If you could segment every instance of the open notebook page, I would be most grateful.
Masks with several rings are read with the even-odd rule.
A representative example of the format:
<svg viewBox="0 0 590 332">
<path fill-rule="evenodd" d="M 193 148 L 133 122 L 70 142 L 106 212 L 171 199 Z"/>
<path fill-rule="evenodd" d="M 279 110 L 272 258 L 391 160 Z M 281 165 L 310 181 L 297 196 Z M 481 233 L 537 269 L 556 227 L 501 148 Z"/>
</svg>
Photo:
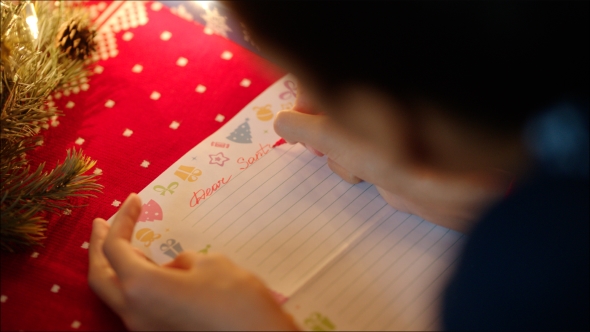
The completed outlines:
<svg viewBox="0 0 590 332">
<path fill-rule="evenodd" d="M 386 204 L 372 185 L 365 183 L 354 186 L 342 180 L 327 167 L 325 158 L 316 157 L 300 145 L 283 145 L 270 152 L 255 165 L 237 176 L 229 183 L 179 221 L 179 225 L 186 233 L 206 240 L 214 250 L 228 255 L 238 263 L 261 276 L 272 289 L 286 296 L 290 296 L 322 268 L 339 254 L 362 233 L 385 216 Z"/>
<path fill-rule="evenodd" d="M 384 209 L 385 215 L 341 255 L 292 297 L 286 304 L 286 308 L 305 327 L 312 330 L 439 330 L 440 306 L 441 293 L 455 265 L 463 240 L 462 235 L 453 231 L 430 223 L 415 216 L 400 212 L 388 206 Z"/>
</svg>

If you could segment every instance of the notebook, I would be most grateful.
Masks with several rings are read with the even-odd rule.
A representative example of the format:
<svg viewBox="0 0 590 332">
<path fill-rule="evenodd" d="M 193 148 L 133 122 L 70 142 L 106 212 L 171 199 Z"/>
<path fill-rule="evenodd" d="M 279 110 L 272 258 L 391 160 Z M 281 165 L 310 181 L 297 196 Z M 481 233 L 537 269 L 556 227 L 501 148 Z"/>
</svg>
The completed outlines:
<svg viewBox="0 0 590 332">
<path fill-rule="evenodd" d="M 416 216 L 396 211 L 382 199 L 373 185 L 364 182 L 354 185 L 345 182 L 328 168 L 325 157 L 317 157 L 300 145 L 274 145 L 279 139 L 271 124 L 277 111 L 293 106 L 297 89 L 294 77 L 287 75 L 276 82 L 251 102 L 220 129 L 188 152 L 139 193 L 143 203 L 142 212 L 133 234 L 132 243 L 158 264 L 170 261 L 185 249 L 203 253 L 218 252 L 229 256 L 234 262 L 259 276 L 272 291 L 276 298 L 304 329 L 318 331 L 343 330 L 435 330 L 440 328 L 439 320 L 441 292 L 456 263 L 464 239 L 461 234 L 425 221 Z"/>
</svg>

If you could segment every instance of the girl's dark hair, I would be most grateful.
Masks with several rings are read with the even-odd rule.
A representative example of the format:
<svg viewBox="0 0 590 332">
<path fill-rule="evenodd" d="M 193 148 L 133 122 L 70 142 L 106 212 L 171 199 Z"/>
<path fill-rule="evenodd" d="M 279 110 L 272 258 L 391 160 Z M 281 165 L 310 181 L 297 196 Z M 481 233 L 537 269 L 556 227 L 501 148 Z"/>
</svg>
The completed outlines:
<svg viewBox="0 0 590 332">
<path fill-rule="evenodd" d="M 349 83 L 362 83 L 374 86 L 411 105 L 418 101 L 434 102 L 455 118 L 502 131 L 518 132 L 530 115 L 565 98 L 588 99 L 589 83 L 589 3 L 585 1 L 517 1 L 505 2 L 465 1 L 327 2 L 239 1 L 228 3 L 261 46 L 270 45 L 281 53 L 293 58 L 305 68 L 328 94 Z"/>
</svg>

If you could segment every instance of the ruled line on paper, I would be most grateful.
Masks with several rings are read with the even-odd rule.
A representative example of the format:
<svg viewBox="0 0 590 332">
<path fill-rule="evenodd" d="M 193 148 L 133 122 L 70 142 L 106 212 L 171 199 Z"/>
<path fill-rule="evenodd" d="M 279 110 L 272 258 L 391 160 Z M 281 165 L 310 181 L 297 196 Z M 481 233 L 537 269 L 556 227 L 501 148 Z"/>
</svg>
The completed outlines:
<svg viewBox="0 0 590 332">
<path fill-rule="evenodd" d="M 300 158 L 300 164 L 311 160 L 304 168 L 299 170 L 299 176 L 279 185 L 295 168 L 290 169 L 276 176 L 275 184 L 270 182 L 265 187 L 253 191 L 249 190 L 243 191 L 240 195 L 244 199 L 236 205 L 236 209 L 225 217 L 223 224 L 235 223 L 219 237 L 222 242 L 227 241 L 224 246 L 234 254 L 236 248 L 242 246 L 243 242 L 253 239 L 254 234 L 259 233 L 261 228 L 274 227 L 270 220 L 278 220 L 277 226 L 288 222 L 290 216 L 294 213 L 299 213 L 299 209 L 307 210 L 315 205 L 314 197 L 319 193 L 333 186 L 329 183 L 335 182 L 336 177 L 329 177 L 333 172 L 326 166 L 325 159 L 317 157 L 312 154 L 306 154 L 305 158 Z M 262 236 L 254 239 L 253 245 L 268 238 L 272 234 L 265 232 Z M 250 246 L 240 254 L 240 259 L 249 252 Z M 264 175 L 266 177 L 272 177 L 276 169 Z M 297 203 L 304 196 L 308 196 L 305 203 Z M 323 183 L 323 187 L 317 184 L 322 182 L 328 178 L 332 180 Z M 283 218 L 279 218 L 280 214 L 285 214 Z M 219 228 L 210 234 L 216 234 Z M 228 241 L 230 238 L 235 238 L 232 242 Z M 234 223 L 237 217 L 239 222 Z M 236 239 L 235 235 L 240 235 Z M 299 223 L 296 227 L 300 227 Z"/>
<path fill-rule="evenodd" d="M 307 283 L 303 289 L 292 297 L 293 305 L 289 306 L 292 313 L 296 303 L 314 310 L 321 310 L 333 320 L 340 330 L 422 330 L 436 328 L 438 323 L 438 308 L 434 304 L 439 304 L 444 284 L 454 269 L 463 236 L 451 230 L 432 224 L 417 217 L 386 207 L 390 209 L 384 219 L 369 228 L 349 247 Z M 355 314 L 360 317 L 351 320 Z"/>
<path fill-rule="evenodd" d="M 331 203 L 328 205 L 313 218 L 309 220 L 306 224 L 299 228 L 299 230 L 295 232 L 278 247 L 275 250 L 275 251 L 281 248 L 302 231 L 310 224 L 320 216 L 342 197 L 348 193 L 348 191 L 352 189 L 353 187 L 351 184 L 346 190 Z M 269 254 L 257 265 L 259 266 L 263 264 L 266 260 L 274 254 L 274 252 L 269 252 Z M 342 183 L 342 181 L 341 180 L 338 184 Z"/>
<path fill-rule="evenodd" d="M 384 252 L 371 264 L 350 283 L 348 284 L 351 285 L 355 283 L 369 271 L 379 263 L 383 257 L 390 253 L 410 234 L 422 223 L 422 221 L 416 224 L 405 234 L 392 245 L 389 249 Z M 327 303 L 327 307 L 330 307 L 338 298 L 344 294 L 348 290 L 344 290 L 337 294 L 332 300 Z M 361 295 L 363 291 L 371 285 L 367 285 L 358 293 L 357 297 Z M 342 309 L 340 313 L 341 314 L 343 310 L 347 308 L 348 306 Z M 410 220 L 408 218 L 401 224 L 405 224 L 406 220 Z M 398 256 L 396 260 L 400 258 Z M 353 302 L 347 302 L 350 304 Z"/>
<path fill-rule="evenodd" d="M 290 209 L 296 204 L 303 200 L 306 196 L 316 188 L 325 182 L 329 178 L 330 174 L 327 175 L 327 176 L 311 188 L 305 195 L 301 195 L 298 200 L 297 200 L 271 221 L 266 224 L 266 226 L 270 225 L 275 222 L 278 218 L 282 216 Z M 261 216 L 263 215 L 278 204 L 281 203 L 284 198 L 290 194 L 296 189 L 300 187 L 305 182 L 300 182 L 299 185 L 289 189 L 282 198 L 278 201 L 269 206 L 264 212 L 262 212 Z M 225 244 L 226 246 L 238 236 L 245 230 L 255 222 L 259 220 L 256 218 L 244 227 L 236 234 L 229 240 Z M 319 171 L 324 168 L 329 168 L 325 165 L 318 168 L 311 174 L 314 175 Z M 259 201 L 260 203 L 266 196 Z M 273 190 L 271 193 L 275 191 Z M 263 230 L 261 229 L 259 232 Z"/>
<path fill-rule="evenodd" d="M 221 204 L 230 197 L 241 188 L 246 185 L 247 185 L 250 180 L 245 182 L 233 192 L 229 195 L 223 200 L 213 207 L 204 215 L 192 225 L 193 227 L 206 217 L 207 215 Z M 292 145 L 281 154 L 277 156 L 275 160 L 270 163 L 253 176 L 250 177 L 253 178 L 264 172 L 267 168 L 272 166 L 275 162 L 279 161 L 282 157 L 295 147 L 295 145 Z M 181 221 L 182 221 L 189 217 L 190 215 L 203 206 L 206 206 L 206 203 L 211 199 L 206 199 L 205 201 L 197 206 L 188 213 Z M 225 186 L 224 186 L 212 194 L 209 198 L 210 198 L 214 195 L 221 193 L 219 192 L 224 192 Z M 244 174 L 244 171 L 236 175 L 233 179 L 234 182 L 240 175 Z M 303 151 L 299 154 L 301 154 L 305 151 Z M 271 179 L 269 178 L 267 181 Z"/>
<path fill-rule="evenodd" d="M 358 223 L 357 228 L 343 239 L 332 249 L 319 259 L 319 263 L 320 262 L 327 258 L 334 253 L 335 250 L 345 242 L 359 230 L 363 225 L 363 224 L 369 220 L 378 213 L 384 209 L 388 205 L 384 201 L 380 208 L 376 211 L 368 218 L 363 221 L 363 223 Z M 300 281 L 305 275 L 309 273 L 315 268 L 317 268 L 317 263 L 305 271 L 296 282 Z M 381 196 L 377 195 L 367 205 L 374 201 Z M 352 219 L 357 213 L 343 224 L 342 227 Z M 294 267 L 287 273 L 289 273 L 301 264 L 300 263 Z M 308 258 L 312 253 L 310 252 L 302 261 Z M 329 239 L 334 233 L 328 237 Z"/>
<path fill-rule="evenodd" d="M 415 245 L 426 238 L 432 231 L 436 229 L 436 226 L 432 225 L 432 227 L 417 241 L 411 246 L 407 248 L 405 252 L 398 257 L 401 259 L 398 259 L 393 263 L 388 266 L 382 272 L 373 282 L 380 277 L 384 275 L 388 275 L 391 270 L 413 247 Z M 351 318 L 349 322 L 353 323 L 372 305 L 375 303 L 376 298 L 380 298 L 378 293 L 377 296 L 367 300 L 368 302 L 365 306 L 361 308 L 357 308 L 356 315 Z M 384 292 L 392 285 L 396 284 L 402 275 L 406 272 L 409 267 L 407 267 L 398 273 L 392 280 L 390 279 L 388 280 L 390 284 L 385 288 L 381 291 Z M 440 239 L 439 237 L 435 242 L 430 244 L 430 248 L 431 247 L 436 244 Z M 410 264 L 410 268 L 414 264 L 417 260 L 415 260 Z M 426 253 L 426 251 L 421 253 L 420 257 Z M 362 296 L 362 293 L 358 294 Z M 344 312 L 344 309 L 340 310 Z M 379 312 L 382 313 L 383 311 Z"/>
<path fill-rule="evenodd" d="M 213 226 L 219 221 L 226 215 L 234 210 L 245 199 L 238 198 L 238 202 L 230 201 L 229 202 L 229 198 L 238 193 L 240 193 L 240 189 L 253 189 L 248 193 L 250 194 L 254 191 L 267 184 L 273 184 L 273 178 L 282 171 L 291 166 L 293 162 L 298 160 L 298 158 L 302 155 L 304 151 L 300 151 L 302 152 L 296 155 L 292 159 L 287 162 L 285 160 L 281 160 L 282 155 L 274 161 L 265 167 L 259 172 L 255 175 L 248 178 L 244 184 L 233 190 L 233 192 L 222 200 L 221 199 L 220 203 L 210 210 L 209 212 L 214 211 L 220 204 L 225 203 L 233 205 L 230 209 L 226 209 L 224 214 L 220 216 L 208 227 L 202 232 L 204 232 Z M 275 162 L 279 160 L 284 163 L 280 168 L 265 180 L 259 185 L 254 184 L 254 189 L 250 188 L 255 181 L 258 180 L 258 176 L 262 174 L 264 170 L 266 170 L 271 166 L 273 166 Z M 307 162 L 294 172 L 291 173 L 290 178 L 296 173 L 303 169 L 307 163 L 311 162 L 315 158 L 310 158 Z M 245 174 L 243 172 L 239 174 Z M 249 185 L 246 187 L 244 186 Z"/>
<path fill-rule="evenodd" d="M 382 315 L 390 308 L 392 304 L 396 301 L 416 283 L 434 264 L 438 262 L 439 258 L 446 254 L 450 250 L 457 244 L 460 238 L 456 238 L 454 242 L 429 263 L 425 268 L 421 270 L 419 274 L 415 276 L 409 284 L 404 285 L 403 289 L 398 295 L 391 299 L 375 317 L 378 317 Z M 395 316 L 386 323 L 382 328 L 386 327 L 399 318 L 418 298 L 447 272 L 454 262 L 454 261 L 448 265 L 437 275 L 430 282 L 423 286 L 422 290 L 413 296 L 413 300 L 405 304 L 405 309 L 401 311 Z M 450 230 L 448 230 L 443 237 L 446 237 Z M 431 248 L 435 246 L 433 245 Z"/>
<path fill-rule="evenodd" d="M 293 250 L 290 254 L 285 257 L 284 256 L 282 261 L 281 261 L 267 273 L 271 274 L 280 266 L 284 263 L 288 261 L 291 256 L 299 249 L 305 245 L 308 241 L 328 224 L 335 218 L 341 214 L 339 213 L 338 213 L 332 217 L 317 230 L 313 233 L 303 242 Z M 370 187 L 368 187 L 365 189 L 355 197 L 353 201 L 359 198 L 363 193 L 367 191 Z"/>
<path fill-rule="evenodd" d="M 445 233 L 434 241 L 430 242 L 429 247 L 420 254 L 417 258 L 413 259 L 411 264 L 408 266 L 392 280 L 390 280 L 390 284 L 382 290 L 382 293 L 371 299 L 369 301 L 364 307 L 357 311 L 355 316 L 351 318 L 351 322 L 353 322 L 372 306 L 371 305 L 376 302 L 376 298 L 378 298 L 394 285 L 402 286 L 403 289 L 397 294 L 387 303 L 380 308 L 382 309 L 367 320 L 373 321 L 385 312 L 387 308 L 405 292 L 424 272 L 436 259 L 435 259 L 424 269 L 416 275 L 413 275 L 413 280 L 408 284 L 401 285 L 397 283 L 399 279 L 407 273 L 424 255 L 430 251 L 430 249 L 437 245 L 450 230 L 447 229 Z M 419 241 L 417 241 L 414 245 L 418 243 L 433 231 L 442 228 L 435 226 Z M 383 272 L 386 273 L 392 269 L 395 264 L 392 264 Z M 447 251 L 450 247 L 447 247 L 443 254 Z M 405 255 L 409 250 L 402 254 Z M 437 257 L 438 259 L 442 254 Z"/>
<path fill-rule="evenodd" d="M 254 250 L 250 254 L 246 259 L 250 259 L 255 253 L 271 241 L 281 232 L 290 225 L 302 215 L 307 211 L 301 208 L 301 212 L 287 223 L 272 236 L 270 237 Z M 253 240 L 255 238 L 264 231 L 271 225 L 275 222 L 276 219 L 263 227 L 248 240 L 241 245 L 235 252 L 237 253 Z M 318 199 L 318 201 L 325 197 L 328 194 L 339 184 L 345 181 L 341 179 L 340 181 L 336 183 Z M 336 174 L 332 174 L 322 181 L 322 183 L 330 178 Z M 286 210 L 278 216 L 282 216 L 288 210 Z M 257 265 L 259 266 L 267 259 L 265 259 Z M 307 196 L 308 195 L 302 196 L 302 199 Z M 269 253 L 268 257 L 273 253 Z M 296 233 L 292 235 L 293 237 Z M 291 239 L 290 237 L 287 241 Z M 312 219 L 310 222 L 314 220 Z"/>
<path fill-rule="evenodd" d="M 350 251 L 356 250 L 363 242 L 366 239 L 370 236 L 374 236 L 374 232 L 382 226 L 386 222 L 390 221 L 398 211 L 394 210 L 391 215 L 382 222 L 373 230 L 364 234 L 362 238 L 355 245 Z M 344 274 L 338 274 L 336 278 L 330 281 L 329 286 L 323 288 L 320 292 L 316 293 L 315 300 L 319 300 L 330 289 L 335 286 L 340 279 L 346 275 Z M 411 217 L 411 215 L 407 215 L 407 217 L 403 220 L 378 241 L 374 242 L 374 245 L 365 252 L 369 253 L 372 252 L 377 246 L 391 234 L 399 228 L 405 221 Z M 358 258 L 350 265 L 356 265 L 364 257 L 359 255 Z M 344 255 L 340 257 L 333 263 L 336 264 L 340 262 L 344 256 Z"/>
<path fill-rule="evenodd" d="M 303 227 L 296 232 L 291 235 L 288 239 L 284 241 L 283 245 L 289 241 L 299 233 L 304 227 L 308 225 L 312 222 L 320 215 L 331 206 L 339 200 L 337 199 L 341 197 L 345 194 L 353 187 L 350 184 L 350 188 L 346 191 L 344 192 L 337 198 L 328 205 L 313 218 L 308 221 L 307 224 L 303 225 Z M 258 266 L 259 266 L 267 260 L 274 252 L 275 251 L 273 251 L 260 262 L 259 262 Z M 255 250 L 252 254 L 253 254 L 262 247 L 267 243 L 265 242 Z M 345 180 L 340 179 L 340 181 L 335 185 L 337 185 L 343 182 Z M 320 199 L 324 197 L 325 195 L 329 193 L 330 192 L 326 192 Z M 385 222 L 385 219 L 390 218 L 388 217 L 384 219 L 381 223 Z M 287 224 L 286 226 L 281 229 L 281 231 L 288 226 Z M 302 213 L 297 216 L 298 217 L 306 211 L 303 211 Z M 280 247 L 279 247 L 274 250 L 276 250 L 280 249 Z M 338 258 L 336 259 L 338 260 L 342 257 Z M 250 258 L 251 256 L 247 257 Z"/>
<path fill-rule="evenodd" d="M 431 307 L 439 301 L 442 296 L 442 291 L 441 293 L 433 299 L 432 300 L 426 307 L 423 307 L 423 310 L 416 315 L 415 315 L 413 319 L 404 326 L 401 330 L 417 330 L 417 328 L 410 328 L 419 320 L 417 319 L 422 318 L 423 315 L 427 314 L 428 310 L 431 310 Z M 429 326 L 423 330 L 432 330 L 430 327 L 436 323 L 440 317 L 441 316 L 437 316 L 433 318 L 432 317 L 429 319 L 433 320 L 426 326 Z M 454 264 L 449 266 L 449 268 L 452 268 Z M 367 324 L 365 327 L 366 328 Z"/>
<path fill-rule="evenodd" d="M 439 314 L 435 316 L 427 327 L 428 330 L 434 330 L 434 327 L 440 322 L 442 317 L 442 313 L 439 313 Z M 440 326 L 439 328 L 441 328 Z"/>
<path fill-rule="evenodd" d="M 437 274 L 435 278 L 417 294 L 411 302 L 407 304 L 407 306 L 393 318 L 382 327 L 385 329 L 401 316 L 412 304 L 428 290 L 445 275 L 450 272 L 455 265 L 459 259 L 457 256 L 453 261 L 448 264 L 440 274 Z M 413 320 L 408 323 L 408 326 L 411 326 L 417 318 L 419 318 L 424 312 L 438 301 L 441 296 L 442 298 L 442 292 L 438 296 L 430 301 L 430 304 L 420 312 L 415 315 Z M 458 237 L 451 247 L 445 250 L 437 259 L 432 262 L 432 264 L 436 263 L 439 259 L 458 243 L 463 237 Z M 433 265 L 429 265 L 428 269 L 429 268 Z"/>
<path fill-rule="evenodd" d="M 283 180 L 284 181 L 277 185 L 275 189 L 267 194 L 264 198 L 268 197 L 268 195 L 294 176 L 300 171 L 305 168 L 305 166 L 314 160 L 316 158 L 312 158 L 303 165 L 296 171 L 291 174 L 288 178 Z M 239 204 L 234 203 L 232 208 L 228 209 L 225 213 L 215 220 L 213 223 L 203 230 L 203 233 L 207 232 L 207 231 L 221 220 L 225 216 L 236 208 Z M 253 189 L 250 193 L 251 195 L 255 191 L 260 188 L 265 184 L 266 184 L 270 181 L 290 164 L 285 164 L 285 166 L 278 171 L 267 179 L 263 184 L 259 185 L 255 185 Z M 217 238 L 222 233 L 230 227 L 240 218 L 238 217 L 230 224 L 214 237 Z M 242 215 L 253 209 L 256 205 L 252 205 L 249 209 L 245 211 Z M 247 182 L 247 183 L 251 181 L 257 177 L 251 177 Z M 297 160 L 300 154 L 293 160 Z M 232 194 L 238 192 L 236 189 Z M 227 198 L 222 201 L 225 202 Z"/>
<path fill-rule="evenodd" d="M 269 196 L 273 193 L 278 191 L 280 196 L 285 191 L 280 190 L 282 185 L 286 183 L 289 180 L 298 175 L 301 170 L 305 169 L 307 165 L 308 165 L 318 157 L 314 157 L 307 161 L 298 171 L 294 172 L 281 182 L 277 184 L 275 183 L 272 184 L 276 187 L 240 215 L 236 217 L 234 221 L 229 224 L 220 232 L 213 238 L 216 239 L 220 236 L 227 230 L 231 227 L 243 216 L 254 209 Z M 250 195 L 254 193 L 258 189 L 262 188 L 262 184 L 254 187 Z M 221 218 L 221 217 L 206 229 L 203 231 L 205 232 L 217 223 Z M 291 188 L 284 194 L 282 198 L 288 195 L 294 188 Z M 269 208 L 260 214 L 263 214 L 275 205 L 271 205 Z M 316 173 L 321 168 L 317 168 L 312 174 L 312 175 Z M 278 171 L 275 175 L 279 173 Z M 232 210 L 230 209 L 228 212 Z M 276 204 L 277 202 L 273 203 Z"/>
<path fill-rule="evenodd" d="M 321 258 L 324 259 L 332 253 L 338 246 L 342 244 L 342 242 L 346 241 L 350 235 L 354 234 L 354 232 L 350 234 L 324 256 L 324 257 Z M 381 210 L 383 207 L 376 211 L 375 212 L 375 213 L 368 218 L 363 221 L 364 222 L 366 222 Z M 309 272 L 316 266 L 314 264 L 309 270 L 304 273 L 305 274 Z M 312 222 L 315 218 L 308 222 L 308 224 Z M 357 214 L 362 210 L 362 209 L 357 212 Z M 343 195 L 347 192 L 345 192 L 341 194 Z M 362 223 L 358 226 L 360 227 L 362 224 Z M 292 237 L 296 235 L 294 233 Z M 324 209 L 324 210 L 328 208 L 329 206 Z M 268 258 L 270 255 L 266 257 Z M 333 201 L 336 202 L 337 200 Z M 261 262 L 262 263 L 265 261 Z"/>
</svg>

